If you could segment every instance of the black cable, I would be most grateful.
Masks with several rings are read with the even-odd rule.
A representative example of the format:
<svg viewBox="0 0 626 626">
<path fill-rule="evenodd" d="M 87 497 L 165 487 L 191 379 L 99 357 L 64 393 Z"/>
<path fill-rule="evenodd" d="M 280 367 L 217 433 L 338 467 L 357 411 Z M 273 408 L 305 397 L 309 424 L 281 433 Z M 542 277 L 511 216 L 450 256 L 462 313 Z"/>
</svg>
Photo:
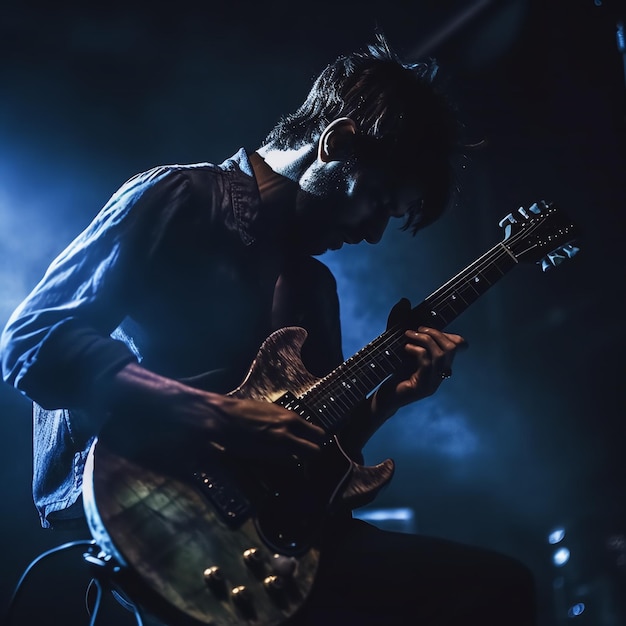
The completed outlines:
<svg viewBox="0 0 626 626">
<path fill-rule="evenodd" d="M 26 568 L 20 578 L 13 592 L 2 623 L 5 626 L 10 626 L 13 618 L 14 609 L 17 601 L 21 593 L 27 578 L 31 573 L 34 567 L 45 559 L 60 552 L 79 547 L 93 547 L 97 545 L 94 540 L 80 540 L 69 542 L 48 550 L 44 552 L 34 559 Z"/>
<path fill-rule="evenodd" d="M 144 626 L 143 617 L 138 605 L 132 602 L 118 591 L 112 588 L 111 592 L 117 602 L 127 610 L 133 613 L 137 624 L 137 626 Z"/>
<path fill-rule="evenodd" d="M 90 613 L 90 617 L 89 626 L 95 626 L 102 599 L 103 594 L 103 590 L 101 582 L 97 578 L 93 578 L 89 584 L 88 590 L 93 585 L 96 589 L 96 595 L 94 603 L 92 609 Z"/>
<path fill-rule="evenodd" d="M 120 606 L 126 610 L 133 613 L 137 626 L 143 626 L 143 616 L 139 606 L 127 598 L 124 592 L 114 584 L 110 580 L 111 575 L 115 577 L 120 571 L 119 566 L 115 564 L 111 565 L 106 557 L 103 559 L 101 555 L 95 556 L 93 554 L 85 553 L 83 555 L 84 559 L 92 565 L 95 569 L 105 573 L 105 577 L 102 577 L 98 574 L 90 581 L 85 596 L 87 611 L 91 618 L 89 626 L 94 626 L 100 606 L 104 590 L 110 592 Z M 96 597 L 92 608 L 89 601 L 89 594 L 90 590 L 94 585 L 96 588 Z M 105 571 L 110 567 L 110 571 Z"/>
<path fill-rule="evenodd" d="M 137 624 L 137 626 L 143 626 L 144 624 L 141 612 L 137 606 L 135 606 L 133 610 L 134 614 Z"/>
<path fill-rule="evenodd" d="M 96 602 L 91 603 L 90 596 L 92 588 L 96 587 L 96 595 L 99 591 L 99 589 L 96 585 L 97 583 L 96 579 L 92 578 L 89 582 L 85 594 L 84 598 L 85 604 L 85 608 L 87 613 L 91 618 L 92 610 L 93 606 L 95 606 Z"/>
<path fill-rule="evenodd" d="M 10 626 L 14 617 L 15 607 L 28 577 L 32 572 L 35 566 L 39 564 L 45 559 L 58 553 L 80 547 L 91 549 L 98 547 L 94 539 L 90 540 L 79 540 L 61 544 L 42 553 L 33 560 L 26 568 L 22 574 L 14 590 L 8 605 L 1 626 Z M 96 595 L 91 611 L 87 602 L 87 612 L 90 618 L 89 626 L 95 626 L 103 596 L 104 588 L 102 582 L 95 576 L 90 582 L 86 594 L 93 584 L 96 588 Z M 137 605 L 131 602 L 118 592 L 111 588 L 112 593 L 120 605 L 133 613 L 138 626 L 144 626 L 143 617 L 141 611 Z M 87 561 L 99 561 L 92 553 L 83 555 Z"/>
</svg>

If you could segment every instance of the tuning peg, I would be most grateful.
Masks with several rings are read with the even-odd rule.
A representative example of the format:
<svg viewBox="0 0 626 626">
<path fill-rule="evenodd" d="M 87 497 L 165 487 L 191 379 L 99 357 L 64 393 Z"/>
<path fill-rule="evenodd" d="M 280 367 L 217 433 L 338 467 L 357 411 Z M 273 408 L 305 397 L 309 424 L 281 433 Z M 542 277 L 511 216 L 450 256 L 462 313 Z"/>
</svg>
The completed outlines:
<svg viewBox="0 0 626 626">
<path fill-rule="evenodd" d="M 513 214 L 514 213 L 510 213 L 502 219 L 499 223 L 500 227 L 504 228 L 505 238 L 509 238 L 511 234 L 512 225 L 517 223 L 517 221 Z"/>
<path fill-rule="evenodd" d="M 557 266 L 566 260 L 573 257 L 581 249 L 571 244 L 567 244 L 548 254 L 541 261 L 541 269 L 545 272 Z"/>
<path fill-rule="evenodd" d="M 550 204 L 543 200 L 538 203 L 534 203 L 527 209 L 521 206 L 518 210 L 518 212 L 523 218 L 527 219 L 531 217 L 531 213 L 536 214 L 540 214 L 544 211 L 550 208 Z"/>
<path fill-rule="evenodd" d="M 560 249 L 568 256 L 566 257 L 571 258 L 580 251 L 580 248 L 572 244 L 566 244 Z"/>
<path fill-rule="evenodd" d="M 517 221 L 513 213 L 510 213 L 499 221 L 499 226 L 504 228 L 505 227 L 509 225 L 517 223 Z"/>
</svg>

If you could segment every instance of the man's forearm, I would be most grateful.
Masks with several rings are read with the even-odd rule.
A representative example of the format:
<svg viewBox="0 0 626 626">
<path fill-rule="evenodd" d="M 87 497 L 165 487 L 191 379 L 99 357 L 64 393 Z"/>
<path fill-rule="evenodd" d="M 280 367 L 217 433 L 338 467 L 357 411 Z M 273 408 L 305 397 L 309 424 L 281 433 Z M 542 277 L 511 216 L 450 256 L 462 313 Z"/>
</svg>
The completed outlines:
<svg viewBox="0 0 626 626">
<path fill-rule="evenodd" d="M 107 381 L 94 388 L 89 403 L 104 409 L 109 415 L 121 412 L 127 414 L 134 412 L 140 420 L 142 415 L 150 415 L 152 419 L 192 426 L 196 423 L 198 411 L 193 409 L 195 405 L 202 405 L 202 416 L 206 419 L 212 405 L 218 410 L 221 403 L 225 400 L 224 396 L 196 389 L 176 380 L 159 375 L 134 362 L 126 365 Z"/>
</svg>

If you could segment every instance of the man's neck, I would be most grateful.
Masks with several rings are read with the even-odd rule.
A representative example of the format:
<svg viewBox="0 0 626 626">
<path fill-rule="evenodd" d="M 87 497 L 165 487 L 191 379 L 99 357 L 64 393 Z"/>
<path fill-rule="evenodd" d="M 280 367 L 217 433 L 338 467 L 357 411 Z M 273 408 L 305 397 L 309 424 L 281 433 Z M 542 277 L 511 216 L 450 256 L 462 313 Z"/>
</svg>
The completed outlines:
<svg viewBox="0 0 626 626">
<path fill-rule="evenodd" d="M 283 207 L 287 202 L 292 202 L 297 192 L 298 184 L 286 177 L 274 171 L 261 155 L 256 152 L 254 152 L 248 156 L 255 175 L 262 203 L 266 206 L 273 207 Z"/>
</svg>

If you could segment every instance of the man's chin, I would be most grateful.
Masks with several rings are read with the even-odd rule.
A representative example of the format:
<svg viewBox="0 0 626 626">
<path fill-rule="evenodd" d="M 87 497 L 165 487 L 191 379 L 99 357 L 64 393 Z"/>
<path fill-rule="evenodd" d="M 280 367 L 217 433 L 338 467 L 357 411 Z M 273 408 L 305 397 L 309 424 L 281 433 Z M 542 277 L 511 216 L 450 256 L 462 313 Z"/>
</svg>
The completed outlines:
<svg viewBox="0 0 626 626">
<path fill-rule="evenodd" d="M 330 236 L 321 233 L 318 237 L 312 228 L 308 233 L 292 233 L 291 242 L 295 249 L 298 249 L 310 255 L 315 256 L 321 255 L 329 251 L 335 251 L 341 249 L 344 243 L 343 239 L 339 237 Z"/>
<path fill-rule="evenodd" d="M 340 249 L 343 245 L 343 241 L 329 241 L 328 238 L 322 238 L 316 239 L 310 238 L 303 242 L 298 248 L 308 254 L 314 256 L 318 256 L 330 251 L 335 251 Z"/>
</svg>

